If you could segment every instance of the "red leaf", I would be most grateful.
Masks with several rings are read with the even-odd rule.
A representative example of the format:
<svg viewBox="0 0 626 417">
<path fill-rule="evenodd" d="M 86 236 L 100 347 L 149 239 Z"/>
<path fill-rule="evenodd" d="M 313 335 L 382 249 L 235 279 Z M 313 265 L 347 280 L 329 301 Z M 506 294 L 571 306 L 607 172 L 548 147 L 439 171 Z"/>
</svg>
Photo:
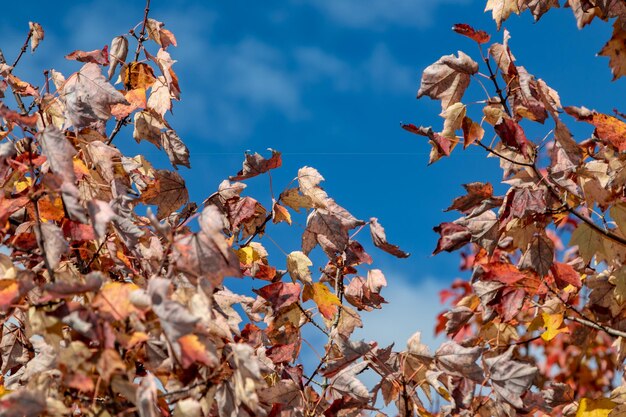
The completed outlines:
<svg viewBox="0 0 626 417">
<path fill-rule="evenodd" d="M 105 66 L 109 66 L 109 60 L 108 45 L 105 45 L 102 50 L 95 50 L 87 52 L 83 51 L 77 50 L 65 56 L 66 59 L 71 60 L 76 60 L 80 62 L 93 63 Z"/>
<path fill-rule="evenodd" d="M 433 254 L 437 254 L 443 251 L 451 252 L 461 247 L 470 242 L 471 236 L 471 232 L 465 227 L 454 223 L 444 222 L 432 229 L 441 236 L 437 244 L 437 246 Z"/>
<path fill-rule="evenodd" d="M 579 273 L 575 271 L 573 267 L 567 264 L 563 263 L 555 262 L 550 269 L 552 273 L 559 288 L 563 288 L 569 284 L 570 284 L 579 289 L 582 285 Z"/>
<path fill-rule="evenodd" d="M 495 125 L 494 129 L 504 144 L 508 147 L 519 150 L 525 157 L 529 157 L 529 143 L 522 128 L 518 123 L 511 119 L 503 118 L 501 122 Z"/>
<path fill-rule="evenodd" d="M 490 35 L 486 32 L 482 30 L 476 30 L 468 24 L 459 23 L 452 26 L 452 30 L 457 33 L 467 37 L 473 40 L 479 44 L 487 43 L 490 39 Z"/>
<path fill-rule="evenodd" d="M 254 292 L 269 302 L 274 310 L 277 311 L 298 302 L 300 294 L 300 284 L 296 283 L 291 283 L 277 282 L 258 289 L 253 289 Z"/>
</svg>

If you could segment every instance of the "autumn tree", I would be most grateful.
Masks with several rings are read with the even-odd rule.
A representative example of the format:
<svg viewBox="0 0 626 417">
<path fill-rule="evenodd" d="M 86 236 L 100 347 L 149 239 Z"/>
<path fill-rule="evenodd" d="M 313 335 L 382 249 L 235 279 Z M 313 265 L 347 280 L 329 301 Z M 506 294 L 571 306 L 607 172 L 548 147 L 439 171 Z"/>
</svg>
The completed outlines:
<svg viewBox="0 0 626 417">
<path fill-rule="evenodd" d="M 379 309 L 385 301 L 380 293 L 387 284 L 382 271 L 368 267 L 373 260 L 358 241 L 367 226 L 374 245 L 401 259 L 409 255 L 387 241 L 384 229 L 375 217 L 365 222 L 354 217 L 322 189 L 323 176 L 312 167 L 302 167 L 278 195 L 271 194 L 282 185 L 270 182 L 271 204 L 266 206 L 246 193 L 246 181 L 281 167 L 281 152 L 246 154 L 241 170 L 221 183 L 217 191 L 198 204 L 191 202 L 179 167 L 190 167 L 189 151 L 170 123 L 169 112 L 182 95 L 171 52 L 177 45 L 176 36 L 151 15 L 148 0 L 142 21 L 101 49 L 73 52 L 65 57 L 76 62 L 77 72 L 65 75 L 53 69 L 44 69 L 45 83 L 37 87 L 17 75 L 28 48 L 33 52 L 45 44 L 43 27 L 31 21 L 24 45 L 12 60 L 0 53 L 0 233 L 3 249 L 0 255 L 0 316 L 3 324 L 0 345 L 0 415 L 7 417 L 88 415 L 93 416 L 204 416 L 353 415 L 376 408 L 375 391 L 370 391 L 356 376 L 368 367 L 384 377 L 384 391 L 403 392 L 403 398 L 411 398 L 413 386 L 400 371 L 403 359 L 389 348 L 381 349 L 376 343 L 350 339 L 354 329 L 363 325 L 358 311 Z M 289 253 L 268 254 L 261 237 L 276 223 L 291 224 L 295 215 L 306 225 L 299 245 Z M 122 151 L 131 137 L 138 142 L 147 141 L 167 155 L 171 169 L 156 169 L 143 155 L 125 156 Z M 323 337 L 318 364 L 302 364 L 303 328 L 311 328 Z M 239 294 L 229 290 L 229 280 L 244 279 L 252 290 Z M 308 255 L 314 250 L 325 259 L 315 266 Z"/>
<path fill-rule="evenodd" d="M 560 415 L 581 417 L 626 415 L 626 383 L 623 378 L 623 365 L 626 354 L 626 156 L 626 126 L 623 113 L 606 114 L 580 106 L 562 106 L 558 93 L 517 61 L 508 43 L 512 36 L 502 25 L 510 15 L 529 11 L 536 20 L 560 5 L 558 0 L 489 0 L 486 5 L 502 34 L 502 42 L 492 42 L 489 34 L 463 23 L 452 28 L 478 46 L 474 54 L 445 55 L 424 70 L 417 96 L 439 100 L 442 108 L 443 130 L 404 124 L 404 129 L 428 139 L 431 148 L 430 163 L 451 155 L 461 141 L 464 149 L 477 146 L 499 162 L 507 192 L 498 196 L 489 182 L 473 182 L 464 185 L 466 194 L 454 199 L 447 210 L 460 212 L 463 216 L 452 222 L 444 222 L 433 229 L 440 235 L 434 253 L 464 249 L 462 268 L 472 273 L 469 281 L 459 280 L 441 295 L 451 301 L 451 310 L 440 315 L 436 329 L 452 339 L 427 358 L 415 359 L 425 371 L 421 383 L 433 388 L 450 403 L 437 410 L 437 415 L 468 416 Z M 598 54 L 607 57 L 615 81 L 626 74 L 626 1 L 568 0 L 565 5 L 570 7 L 581 30 L 594 20 L 613 21 L 613 35 Z M 592 137 L 576 140 L 567 125 L 586 122 L 594 127 Z M 479 101 L 463 99 L 469 84 L 477 84 L 485 94 Z M 525 132 L 545 125 L 545 133 L 533 139 Z M 422 405 L 418 402 L 403 415 L 410 415 Z"/>
</svg>

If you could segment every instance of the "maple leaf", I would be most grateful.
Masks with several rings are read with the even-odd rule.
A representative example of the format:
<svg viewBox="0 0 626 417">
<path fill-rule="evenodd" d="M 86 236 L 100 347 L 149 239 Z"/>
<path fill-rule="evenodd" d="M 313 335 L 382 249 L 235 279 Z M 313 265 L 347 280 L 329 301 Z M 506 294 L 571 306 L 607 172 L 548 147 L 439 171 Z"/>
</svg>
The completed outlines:
<svg viewBox="0 0 626 417">
<path fill-rule="evenodd" d="M 521 12 L 526 10 L 530 10 L 535 20 L 535 21 L 539 21 L 542 16 L 552 8 L 559 8 L 560 6 L 558 0 L 520 0 L 519 3 L 519 11 Z"/>
<path fill-rule="evenodd" d="M 191 166 L 189 160 L 189 150 L 174 130 L 169 129 L 160 134 L 161 143 L 171 162 L 175 169 L 177 169 L 177 165 L 181 165 L 191 169 Z"/>
<path fill-rule="evenodd" d="M 345 250 L 349 242 L 349 230 L 365 224 L 366 223 L 355 218 L 346 210 L 340 206 L 333 199 L 328 199 L 326 203 L 326 208 L 317 208 L 308 216 L 306 229 L 302 237 L 302 250 L 306 255 L 319 243 L 325 253 L 332 257 L 335 253 L 340 253 Z"/>
<path fill-rule="evenodd" d="M 609 63 L 613 76 L 613 81 L 620 77 L 626 75 L 626 31 L 623 27 L 619 19 L 614 22 L 613 31 L 611 39 L 605 44 L 597 55 L 609 57 Z"/>
<path fill-rule="evenodd" d="M 390 254 L 399 258 L 406 258 L 410 256 L 410 254 L 401 250 L 397 245 L 394 245 L 387 242 L 384 228 L 378 222 L 377 218 L 374 217 L 370 219 L 370 229 L 372 240 L 375 246 Z"/>
<path fill-rule="evenodd" d="M 111 115 L 111 107 L 116 104 L 128 104 L 124 96 L 108 83 L 102 74 L 99 65 L 92 63 L 86 63 L 78 72 L 69 77 L 63 86 L 61 94 L 65 101 L 65 110 L 66 124 L 72 125 L 78 129 L 86 127 L 97 121 L 103 122 L 109 119 Z"/>
<path fill-rule="evenodd" d="M 444 110 L 452 104 L 460 101 L 470 82 L 470 76 L 478 72 L 478 64 L 463 52 L 459 51 L 457 57 L 450 55 L 444 56 L 424 70 L 421 81 L 421 85 L 417 95 L 417 99 L 425 95 L 437 100 L 441 100 L 442 107 Z"/>
<path fill-rule="evenodd" d="M 596 399 L 586 398 L 582 398 L 579 403 L 576 413 L 575 417 L 608 417 L 615 408 L 617 404 L 611 400 L 607 398 L 600 398 Z"/>
<path fill-rule="evenodd" d="M 279 223 L 283 221 L 290 225 L 292 224 L 292 220 L 289 211 L 284 207 L 279 204 L 274 200 L 272 207 L 272 220 L 274 224 Z"/>
<path fill-rule="evenodd" d="M 230 181 L 239 181 L 255 177 L 264 173 L 272 169 L 279 168 L 282 164 L 281 153 L 275 150 L 269 149 L 273 155 L 268 159 L 263 158 L 259 153 L 251 154 L 246 153 L 242 170 L 237 173 L 237 175 L 229 177 Z"/>
<path fill-rule="evenodd" d="M 486 32 L 482 30 L 477 30 L 467 24 L 460 23 L 453 25 L 452 29 L 453 31 L 469 38 L 473 40 L 479 44 L 483 44 L 489 42 L 491 36 Z"/>
<path fill-rule="evenodd" d="M 488 0 L 485 8 L 485 12 L 491 10 L 492 12 L 492 16 L 496 23 L 498 30 L 500 30 L 502 22 L 506 20 L 512 12 L 513 13 L 519 14 L 520 10 L 518 4 L 518 0 Z"/>
<path fill-rule="evenodd" d="M 483 381 L 483 373 L 480 367 L 476 364 L 476 360 L 480 357 L 483 349 L 480 347 L 464 347 L 452 341 L 448 341 L 443 343 L 436 351 L 434 357 L 436 361 L 438 368 L 450 375 L 468 378 L 478 382 Z"/>
<path fill-rule="evenodd" d="M 330 384 L 331 388 L 341 394 L 351 396 L 360 401 L 366 401 L 370 399 L 369 391 L 365 385 L 355 377 L 368 367 L 368 362 L 363 361 L 358 363 L 353 364 L 339 373 L 332 379 Z"/>
<path fill-rule="evenodd" d="M 482 140 L 484 134 L 484 130 L 482 126 L 466 116 L 464 117 L 462 122 L 462 126 L 464 141 L 464 149 L 465 149 L 474 142 Z"/>
<path fill-rule="evenodd" d="M 287 270 L 291 277 L 294 282 L 298 280 L 305 284 L 312 284 L 312 280 L 311 273 L 309 269 L 313 264 L 309 258 L 303 253 L 299 251 L 292 251 L 287 257 Z"/>
<path fill-rule="evenodd" d="M 554 245 L 551 239 L 544 233 L 540 233 L 535 235 L 527 247 L 520 261 L 519 267 L 522 269 L 533 269 L 542 277 L 548 274 L 553 263 L 554 255 Z"/>
<path fill-rule="evenodd" d="M 579 273 L 575 271 L 573 267 L 567 264 L 558 262 L 554 262 L 550 269 L 554 277 L 558 287 L 561 288 L 565 287 L 567 285 L 571 285 L 577 288 L 581 288 L 582 284 L 581 279 Z"/>
<path fill-rule="evenodd" d="M 433 228 L 435 232 L 440 234 L 440 238 L 437 243 L 437 246 L 432 254 L 436 254 L 442 251 L 452 252 L 470 242 L 472 235 L 468 228 L 459 224 L 449 222 L 445 222 Z"/>
<path fill-rule="evenodd" d="M 563 333 L 569 333 L 569 328 L 565 327 L 562 327 L 564 318 L 562 313 L 556 313 L 552 314 L 546 313 L 542 313 L 541 317 L 542 317 L 545 329 L 547 329 L 541 334 L 542 340 L 549 341 L 555 338 L 558 334 Z"/>
<path fill-rule="evenodd" d="M 104 285 L 97 294 L 92 305 L 109 316 L 114 320 L 123 320 L 132 314 L 141 312 L 131 302 L 130 294 L 134 291 L 139 290 L 138 286 L 132 283 L 111 282 Z"/>
<path fill-rule="evenodd" d="M 66 59 L 71 60 L 75 60 L 80 62 L 91 63 L 97 64 L 105 66 L 109 65 L 109 58 L 108 45 L 106 44 L 102 50 L 95 50 L 87 52 L 83 51 L 77 50 L 65 56 Z"/>
<path fill-rule="evenodd" d="M 331 292 L 329 288 L 324 283 L 314 283 L 311 285 L 305 285 L 305 287 L 302 295 L 303 301 L 313 300 L 319 309 L 320 314 L 329 320 L 332 319 L 337 312 L 341 303 L 337 296 Z"/>
<path fill-rule="evenodd" d="M 524 404 L 520 397 L 525 393 L 532 383 L 539 369 L 524 363 L 511 360 L 514 347 L 512 346 L 503 354 L 493 357 L 484 359 L 485 366 L 489 373 L 493 388 L 499 398 L 517 408 L 523 408 Z"/>
<path fill-rule="evenodd" d="M 42 223 L 39 228 L 35 229 L 39 241 L 43 243 L 43 254 L 46 258 L 48 263 L 52 269 L 56 269 L 58 266 L 61 258 L 69 249 L 69 244 L 65 239 L 62 231 L 59 227 L 52 223 Z M 41 235 L 39 231 L 39 230 L 41 230 Z"/>
<path fill-rule="evenodd" d="M 188 368 L 195 362 L 208 366 L 215 366 L 217 363 L 217 359 L 206 347 L 196 334 L 188 334 L 178 339 L 178 342 L 181 348 L 182 364 L 184 368 Z"/>
<path fill-rule="evenodd" d="M 425 136 L 429 138 L 429 144 L 432 146 L 429 159 L 429 165 L 437 161 L 444 156 L 449 156 L 452 151 L 458 142 L 457 138 L 453 139 L 441 134 L 433 132 L 431 128 L 420 127 L 410 124 L 403 124 L 402 128 L 410 132 L 421 136 Z"/>
<path fill-rule="evenodd" d="M 156 173 L 158 192 L 152 197 L 143 199 L 145 204 L 157 205 L 158 209 L 157 214 L 157 218 L 162 219 L 168 216 L 180 208 L 189 201 L 188 192 L 183 179 L 178 173 L 166 170 L 158 170 Z"/>
<path fill-rule="evenodd" d="M 57 128 L 53 125 L 48 125 L 42 132 L 39 140 L 42 148 L 42 152 L 46 157 L 52 171 L 63 179 L 63 181 L 74 184 L 76 180 L 72 158 L 77 152 L 65 136 L 62 131 Z"/>
<path fill-rule="evenodd" d="M 216 207 L 210 205 L 203 210 L 199 221 L 201 229 L 198 233 L 179 236 L 174 243 L 174 257 L 177 268 L 194 276 L 207 276 L 220 281 L 225 276 L 241 276 L 239 265 L 239 260 L 222 233 L 223 225 L 222 215 Z"/>
<path fill-rule="evenodd" d="M 298 179 L 299 189 L 303 196 L 307 197 L 312 202 L 314 207 L 319 207 L 323 208 L 326 207 L 326 201 L 328 198 L 327 194 L 319 185 L 324 179 L 315 168 L 308 167 L 304 167 L 298 170 Z"/>
<path fill-rule="evenodd" d="M 502 141 L 503 144 L 507 146 L 520 151 L 523 156 L 528 158 L 530 155 L 531 142 L 529 142 L 523 130 L 519 124 L 513 120 L 508 118 L 503 118 L 501 122 L 495 125 L 494 129 Z"/>
<path fill-rule="evenodd" d="M 270 303 L 275 311 L 279 311 L 298 302 L 300 296 L 301 286 L 297 283 L 290 283 L 276 282 L 252 291 L 259 295 Z"/>
<path fill-rule="evenodd" d="M 563 108 L 567 113 L 580 121 L 584 121 L 593 125 L 596 127 L 595 133 L 598 138 L 603 144 L 611 146 L 621 152 L 626 151 L 626 124 L 615 117 L 589 110 L 583 107 L 581 108 L 571 106 Z"/>
</svg>

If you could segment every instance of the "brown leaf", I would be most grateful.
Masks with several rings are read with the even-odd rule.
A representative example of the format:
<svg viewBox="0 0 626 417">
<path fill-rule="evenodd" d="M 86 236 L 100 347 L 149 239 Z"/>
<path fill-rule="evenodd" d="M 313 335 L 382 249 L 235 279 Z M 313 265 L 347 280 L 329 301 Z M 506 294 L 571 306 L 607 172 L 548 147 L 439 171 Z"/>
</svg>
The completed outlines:
<svg viewBox="0 0 626 417">
<path fill-rule="evenodd" d="M 296 283 L 275 282 L 259 289 L 252 290 L 271 304 L 273 310 L 277 312 L 298 302 L 299 300 L 301 288 L 300 284 Z"/>
<path fill-rule="evenodd" d="M 483 44 L 489 42 L 491 36 L 486 32 L 482 30 L 476 30 L 468 24 L 461 23 L 453 25 L 452 30 L 457 33 L 467 37 L 473 40 L 479 44 Z"/>
<path fill-rule="evenodd" d="M 464 141 L 463 147 L 465 149 L 470 145 L 476 141 L 482 140 L 484 133 L 484 129 L 477 123 L 472 120 L 468 116 L 464 117 L 462 122 L 462 126 Z"/>
<path fill-rule="evenodd" d="M 77 50 L 65 56 L 66 59 L 80 61 L 78 62 L 92 63 L 105 66 L 109 65 L 109 58 L 108 45 L 105 45 L 102 50 L 95 50 L 87 52 L 83 51 Z"/>
<path fill-rule="evenodd" d="M 282 165 L 282 161 L 280 152 L 270 149 L 272 156 L 268 159 L 263 158 L 259 153 L 251 154 L 246 154 L 242 170 L 235 176 L 228 178 L 232 181 L 239 181 L 255 177 L 264 173 L 272 169 L 280 167 Z"/>
<path fill-rule="evenodd" d="M 72 158 L 76 153 L 76 151 L 69 141 L 61 131 L 53 125 L 48 125 L 42 132 L 39 140 L 42 148 L 42 152 L 50 165 L 52 172 L 58 175 L 66 182 L 74 184 L 76 180 Z"/>
<path fill-rule="evenodd" d="M 161 137 L 163 129 L 166 129 L 166 125 L 162 117 L 150 111 L 141 111 L 134 114 L 134 124 L 133 137 L 137 143 L 144 139 L 149 141 L 160 149 L 162 140 Z"/>
<path fill-rule="evenodd" d="M 289 211 L 278 203 L 274 201 L 272 208 L 272 220 L 274 224 L 279 223 L 283 221 L 290 225 L 292 224 L 292 220 Z"/>
<path fill-rule="evenodd" d="M 31 35 L 30 46 L 31 44 L 31 52 L 35 51 L 39 44 L 44 38 L 44 31 L 42 27 L 39 23 L 33 22 L 29 22 L 29 26 Z"/>
<path fill-rule="evenodd" d="M 145 63 L 132 62 L 122 68 L 121 75 L 123 84 L 126 90 L 142 89 L 146 90 L 151 87 L 152 87 L 156 80 L 152 67 Z"/>
<path fill-rule="evenodd" d="M 43 223 L 40 225 L 41 231 L 41 236 L 39 233 L 39 228 L 35 228 L 35 230 L 39 240 L 43 243 L 43 256 L 45 256 L 51 268 L 55 270 L 58 266 L 61 258 L 69 249 L 69 244 L 65 239 L 62 231 L 59 227 L 52 223 Z"/>
<path fill-rule="evenodd" d="M 151 278 L 148 283 L 148 293 L 151 297 L 152 309 L 159 319 L 162 329 L 169 341 L 178 341 L 180 338 L 193 332 L 196 324 L 200 319 L 192 314 L 180 303 L 170 299 L 168 294 L 171 281 L 164 278 Z"/>
<path fill-rule="evenodd" d="M 626 151 L 626 124 L 615 117 L 593 111 L 584 108 L 569 106 L 564 108 L 567 113 L 580 121 L 584 121 L 593 125 L 596 127 L 595 134 L 602 143 L 613 147 L 620 152 Z"/>
<path fill-rule="evenodd" d="M 494 129 L 502 141 L 502 143 L 506 146 L 520 151 L 522 155 L 528 158 L 530 154 L 530 148 L 531 144 L 528 140 L 523 130 L 519 124 L 513 120 L 508 118 L 503 118 L 501 122 L 495 125 Z"/>
<path fill-rule="evenodd" d="M 349 230 L 365 224 L 364 222 L 355 218 L 346 210 L 329 198 L 326 203 L 326 209 L 319 208 L 314 210 L 307 218 L 307 226 L 302 238 L 302 248 L 304 253 L 308 254 L 318 243 L 327 255 L 332 256 L 345 250 L 349 241 Z"/>
<path fill-rule="evenodd" d="M 597 55 L 610 57 L 609 63 L 613 76 L 613 81 L 620 77 L 626 75 L 626 31 L 622 26 L 620 19 L 617 19 L 613 26 L 613 33 L 611 38 L 604 46 Z"/>
<path fill-rule="evenodd" d="M 536 234 L 533 239 L 528 245 L 520 261 L 519 267 L 522 269 L 531 269 L 536 271 L 542 277 L 548 274 L 553 263 L 554 257 L 554 245 L 552 241 L 544 232 L 540 234 Z"/>
<path fill-rule="evenodd" d="M 11 322 L 8 322 L 3 326 L 1 342 L 0 341 L 1 363 L 0 373 L 1 372 L 6 375 L 7 371 L 18 365 L 24 365 L 30 360 L 30 356 L 29 352 L 30 344 L 25 336 L 24 329 Z"/>
<path fill-rule="evenodd" d="M 299 213 L 301 208 L 307 209 L 314 208 L 314 204 L 310 197 L 304 195 L 300 195 L 297 188 L 291 188 L 281 193 L 280 198 L 284 205 L 288 206 L 294 210 Z"/>
<path fill-rule="evenodd" d="M 92 303 L 93 306 L 114 320 L 124 320 L 132 314 L 136 314 L 141 312 L 131 302 L 130 294 L 140 288 L 133 283 L 117 282 L 109 282 L 102 287 L 96 296 Z"/>
<path fill-rule="evenodd" d="M 491 383 L 495 392 L 500 399 L 519 409 L 523 408 L 524 404 L 520 397 L 529 389 L 538 371 L 536 367 L 520 362 L 511 360 L 514 347 L 512 346 L 504 354 L 489 358 L 485 358 L 484 361 L 490 376 Z"/>
<path fill-rule="evenodd" d="M 372 239 L 375 246 L 390 254 L 399 258 L 406 258 L 410 256 L 410 254 L 401 250 L 397 245 L 393 245 L 387 242 L 384 228 L 378 223 L 378 219 L 374 217 L 370 219 L 370 230 Z"/>
<path fill-rule="evenodd" d="M 26 388 L 21 389 L 4 395 L 0 398 L 0 408 L 2 411 L 4 417 L 39 417 L 46 411 L 46 401 L 45 397 Z"/>
<path fill-rule="evenodd" d="M 502 22 L 506 20 L 512 12 L 513 13 L 519 14 L 518 0 L 488 0 L 486 5 L 485 12 L 491 10 L 493 18 L 496 22 L 498 30 L 500 30 Z"/>
<path fill-rule="evenodd" d="M 473 182 L 475 183 L 464 184 L 463 186 L 467 192 L 467 195 L 455 198 L 451 206 L 446 209 L 445 211 L 457 210 L 465 214 L 469 213 L 477 206 L 481 204 L 484 200 L 489 199 L 493 196 L 493 186 L 489 183 Z"/>
<path fill-rule="evenodd" d="M 222 215 L 215 206 L 209 205 L 203 211 L 199 220 L 201 231 L 195 234 L 190 234 L 178 237 L 174 244 L 174 259 L 178 269 L 196 277 L 205 276 L 219 281 L 225 276 L 241 276 L 239 265 L 239 260 L 222 233 L 223 225 Z"/>
<path fill-rule="evenodd" d="M 100 121 L 103 122 L 107 121 L 111 115 L 111 108 L 114 104 L 127 103 L 123 95 L 107 82 L 98 65 L 93 63 L 87 63 L 82 67 L 80 71 L 72 75 L 65 83 L 62 89 L 61 95 L 65 100 L 65 114 L 68 123 L 79 129 L 87 127 L 92 123 Z"/>
<path fill-rule="evenodd" d="M 582 284 L 581 280 L 580 275 L 573 267 L 567 264 L 558 262 L 554 262 L 550 269 L 555 280 L 559 288 L 563 288 L 568 285 L 571 285 L 577 288 L 581 288 Z"/>
<path fill-rule="evenodd" d="M 157 218 L 162 219 L 168 216 L 180 208 L 189 201 L 188 192 L 184 180 L 178 173 L 165 170 L 157 170 L 156 174 L 158 193 L 150 198 L 144 200 L 145 204 L 158 205 Z"/>
<path fill-rule="evenodd" d="M 448 222 L 444 222 L 434 228 L 434 231 L 440 234 L 440 238 L 438 241 L 437 246 L 433 253 L 436 254 L 442 251 L 451 252 L 460 248 L 470 242 L 472 235 L 467 227 L 457 224 Z"/>
<path fill-rule="evenodd" d="M 175 169 L 177 169 L 177 165 L 181 165 L 191 169 L 189 158 L 189 151 L 187 147 L 176 133 L 174 130 L 169 129 L 160 134 L 162 146 Z"/>
<path fill-rule="evenodd" d="M 476 360 L 480 357 L 483 349 L 480 347 L 464 347 L 452 341 L 448 341 L 443 343 L 437 350 L 434 356 L 439 369 L 450 375 L 468 378 L 480 383 L 483 381 L 483 373 L 481 368 L 476 364 Z"/>
<path fill-rule="evenodd" d="M 459 51 L 458 58 L 453 55 L 444 56 L 424 70 L 421 81 L 421 85 L 417 95 L 417 99 L 425 95 L 437 100 L 441 100 L 442 107 L 444 110 L 452 104 L 460 101 L 470 82 L 470 76 L 478 72 L 478 64 L 467 55 Z"/>
</svg>

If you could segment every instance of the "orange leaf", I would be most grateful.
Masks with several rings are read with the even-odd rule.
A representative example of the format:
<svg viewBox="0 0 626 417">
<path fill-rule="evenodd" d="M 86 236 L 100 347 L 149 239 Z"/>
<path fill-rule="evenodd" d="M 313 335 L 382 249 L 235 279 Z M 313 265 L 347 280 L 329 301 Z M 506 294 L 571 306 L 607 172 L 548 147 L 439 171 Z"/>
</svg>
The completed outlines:
<svg viewBox="0 0 626 417">
<path fill-rule="evenodd" d="M 109 315 L 115 320 L 121 320 L 126 319 L 131 313 L 142 313 L 130 301 L 130 293 L 138 289 L 137 285 L 131 283 L 111 282 L 104 285 L 93 301 L 92 305 L 104 313 Z"/>
<path fill-rule="evenodd" d="M 316 304 L 320 312 L 325 318 L 330 320 L 337 313 L 338 307 L 336 307 L 342 304 L 335 294 L 331 293 L 328 287 L 322 283 L 314 283 L 314 284 L 306 286 L 303 295 L 303 302 L 312 299 Z"/>
<path fill-rule="evenodd" d="M 193 334 L 188 334 L 178 339 L 178 342 L 181 348 L 182 364 L 184 368 L 187 368 L 195 362 L 203 364 L 207 366 L 211 366 L 215 364 L 213 359 L 206 350 L 206 346 L 200 341 L 197 335 Z"/>
</svg>

